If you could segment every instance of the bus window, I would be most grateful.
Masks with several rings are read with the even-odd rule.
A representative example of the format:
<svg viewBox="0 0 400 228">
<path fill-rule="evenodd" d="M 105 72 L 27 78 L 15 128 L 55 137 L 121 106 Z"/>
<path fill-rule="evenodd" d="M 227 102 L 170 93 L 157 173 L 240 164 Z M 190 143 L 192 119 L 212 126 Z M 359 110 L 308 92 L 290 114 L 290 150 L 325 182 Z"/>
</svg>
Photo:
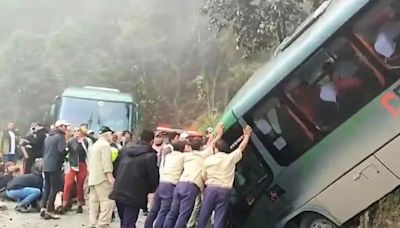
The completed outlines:
<svg viewBox="0 0 400 228">
<path fill-rule="evenodd" d="M 311 146 L 314 139 L 308 130 L 306 126 L 302 124 L 299 118 L 287 105 L 283 103 L 276 96 L 258 105 L 246 115 L 245 118 L 253 128 L 255 133 L 260 139 L 264 145 L 278 163 L 283 166 L 289 165 L 293 161 L 298 158 L 301 154 Z"/>
<path fill-rule="evenodd" d="M 283 166 L 289 165 L 342 123 L 349 118 L 365 105 L 388 85 L 379 73 L 347 38 L 339 37 L 329 43 L 308 60 L 282 84 L 277 88 L 275 93 L 280 95 L 263 101 L 257 105 L 246 114 L 245 118 L 253 128 L 255 133 L 278 163 Z"/>
<path fill-rule="evenodd" d="M 341 37 L 336 39 L 324 48 L 319 51 L 316 55 L 309 60 L 316 64 L 304 70 L 300 68 L 294 75 L 293 81 L 298 81 L 298 83 L 289 83 L 284 87 L 284 91 L 287 96 L 310 122 L 321 132 L 328 133 L 341 124 L 374 97 L 382 88 L 382 84 L 375 72 L 367 63 L 365 59 L 353 46 L 346 38 Z"/>
<path fill-rule="evenodd" d="M 375 54 L 376 57 L 388 67 L 392 69 L 400 67 L 400 47 L 399 49 L 400 41 L 400 2 L 397 0 L 381 0 L 370 10 L 355 24 L 354 31 L 356 35 L 369 51 Z"/>
</svg>

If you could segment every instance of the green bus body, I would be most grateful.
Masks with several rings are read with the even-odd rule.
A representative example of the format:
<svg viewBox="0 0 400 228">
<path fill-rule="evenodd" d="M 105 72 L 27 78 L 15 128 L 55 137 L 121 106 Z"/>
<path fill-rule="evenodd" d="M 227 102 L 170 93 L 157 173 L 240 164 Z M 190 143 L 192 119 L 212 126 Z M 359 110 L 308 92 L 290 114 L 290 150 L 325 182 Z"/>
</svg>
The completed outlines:
<svg viewBox="0 0 400 228">
<path fill-rule="evenodd" d="M 256 124 L 250 121 L 254 108 L 262 108 L 263 103 L 271 97 L 281 97 L 283 89 L 297 72 L 304 67 L 314 67 L 307 62 L 316 56 L 321 48 L 334 43 L 344 37 L 363 55 L 361 65 L 368 62 L 368 68 L 379 78 L 382 74 L 385 80 L 374 95 L 369 101 L 327 133 L 322 133 L 317 129 L 313 129 L 319 137 L 303 154 L 287 164 L 281 164 L 267 147 L 258 134 L 254 133 L 249 147 L 244 156 L 244 162 L 238 165 L 234 188 L 232 212 L 230 219 L 234 227 L 299 227 L 304 215 L 317 214 L 339 226 L 400 185 L 400 154 L 396 154 L 396 149 L 400 144 L 398 137 L 400 130 L 400 100 L 398 92 L 400 71 L 396 67 L 388 66 L 366 47 L 352 29 L 366 17 L 379 9 L 378 4 L 391 4 L 396 1 L 384 0 L 380 1 L 366 0 L 333 0 L 329 5 L 325 12 L 288 47 L 273 58 L 253 76 L 249 80 L 231 101 L 221 119 L 225 126 L 226 139 L 233 149 L 240 140 L 241 128 L 248 124 L 254 128 Z M 297 110 L 296 115 L 305 126 L 312 126 L 292 104 L 287 110 Z"/>
<path fill-rule="evenodd" d="M 132 131 L 137 128 L 139 122 L 137 105 L 131 94 L 122 93 L 114 89 L 95 87 L 72 87 L 64 90 L 61 96 L 57 100 L 52 112 L 55 119 L 63 119 L 70 123 L 74 126 L 78 126 L 85 123 L 88 124 L 90 129 L 97 132 L 102 125 L 108 126 L 114 130 L 119 131 L 129 130 Z"/>
</svg>

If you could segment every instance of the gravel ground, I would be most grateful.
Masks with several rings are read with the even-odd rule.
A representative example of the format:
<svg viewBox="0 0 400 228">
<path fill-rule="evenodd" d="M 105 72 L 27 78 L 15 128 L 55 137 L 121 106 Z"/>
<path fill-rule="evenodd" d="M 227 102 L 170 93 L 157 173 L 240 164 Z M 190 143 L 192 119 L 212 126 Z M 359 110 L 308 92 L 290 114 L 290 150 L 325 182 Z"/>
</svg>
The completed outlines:
<svg viewBox="0 0 400 228">
<path fill-rule="evenodd" d="M 51 228 L 55 227 L 60 228 L 74 228 L 87 227 L 88 223 L 88 212 L 86 207 L 83 214 L 78 214 L 74 211 L 71 211 L 64 215 L 58 220 L 44 220 L 40 218 L 39 213 L 19 213 L 14 210 L 15 203 L 11 202 L 2 202 L 5 203 L 8 209 L 0 211 L 0 228 L 6 227 L 21 228 Z M 137 228 L 142 228 L 144 223 L 145 217 L 140 214 L 137 224 Z M 111 224 L 111 228 L 119 228 L 119 220 L 118 218 Z"/>
</svg>

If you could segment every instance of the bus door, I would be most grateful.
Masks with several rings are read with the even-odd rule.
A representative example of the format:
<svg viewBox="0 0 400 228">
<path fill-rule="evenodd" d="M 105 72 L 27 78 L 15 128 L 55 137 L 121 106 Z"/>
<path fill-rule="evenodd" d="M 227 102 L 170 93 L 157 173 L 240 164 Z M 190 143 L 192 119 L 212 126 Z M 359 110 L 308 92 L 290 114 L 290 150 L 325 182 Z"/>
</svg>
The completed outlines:
<svg viewBox="0 0 400 228">
<path fill-rule="evenodd" d="M 259 198 L 262 197 L 263 191 L 271 184 L 273 177 L 272 171 L 257 150 L 251 141 L 246 148 L 241 161 L 237 164 L 233 192 L 231 199 L 231 209 L 229 213 L 229 219 L 227 227 L 241 227 L 250 221 L 249 216 Z M 231 150 L 235 150 L 243 139 L 242 135 L 243 133 L 242 126 L 237 122 L 226 130 L 223 136 L 223 140 L 229 145 Z"/>
</svg>

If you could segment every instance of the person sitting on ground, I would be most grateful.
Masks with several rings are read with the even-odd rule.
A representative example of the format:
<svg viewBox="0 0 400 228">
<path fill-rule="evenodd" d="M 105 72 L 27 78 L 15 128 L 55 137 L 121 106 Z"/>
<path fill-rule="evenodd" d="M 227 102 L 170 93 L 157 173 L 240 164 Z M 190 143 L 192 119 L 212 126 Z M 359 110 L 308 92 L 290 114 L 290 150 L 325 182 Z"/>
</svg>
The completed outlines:
<svg viewBox="0 0 400 228">
<path fill-rule="evenodd" d="M 1 175 L 0 176 L 0 192 L 2 192 L 7 189 L 6 188 L 6 187 L 9 182 L 12 181 L 13 178 L 19 174 L 20 170 L 20 168 L 16 166 L 11 162 L 10 162 L 8 167 L 6 167 L 3 174 Z"/>
<path fill-rule="evenodd" d="M 35 168 L 31 174 L 25 174 L 14 178 L 7 184 L 6 191 L 7 196 L 17 201 L 16 210 L 17 211 L 22 213 L 29 212 L 33 209 L 37 211 L 39 210 L 38 206 L 37 201 L 40 200 L 41 194 L 41 190 L 43 187 L 43 180 L 41 172 L 42 172 L 42 165 L 40 162 L 39 164 L 35 164 Z"/>
</svg>

